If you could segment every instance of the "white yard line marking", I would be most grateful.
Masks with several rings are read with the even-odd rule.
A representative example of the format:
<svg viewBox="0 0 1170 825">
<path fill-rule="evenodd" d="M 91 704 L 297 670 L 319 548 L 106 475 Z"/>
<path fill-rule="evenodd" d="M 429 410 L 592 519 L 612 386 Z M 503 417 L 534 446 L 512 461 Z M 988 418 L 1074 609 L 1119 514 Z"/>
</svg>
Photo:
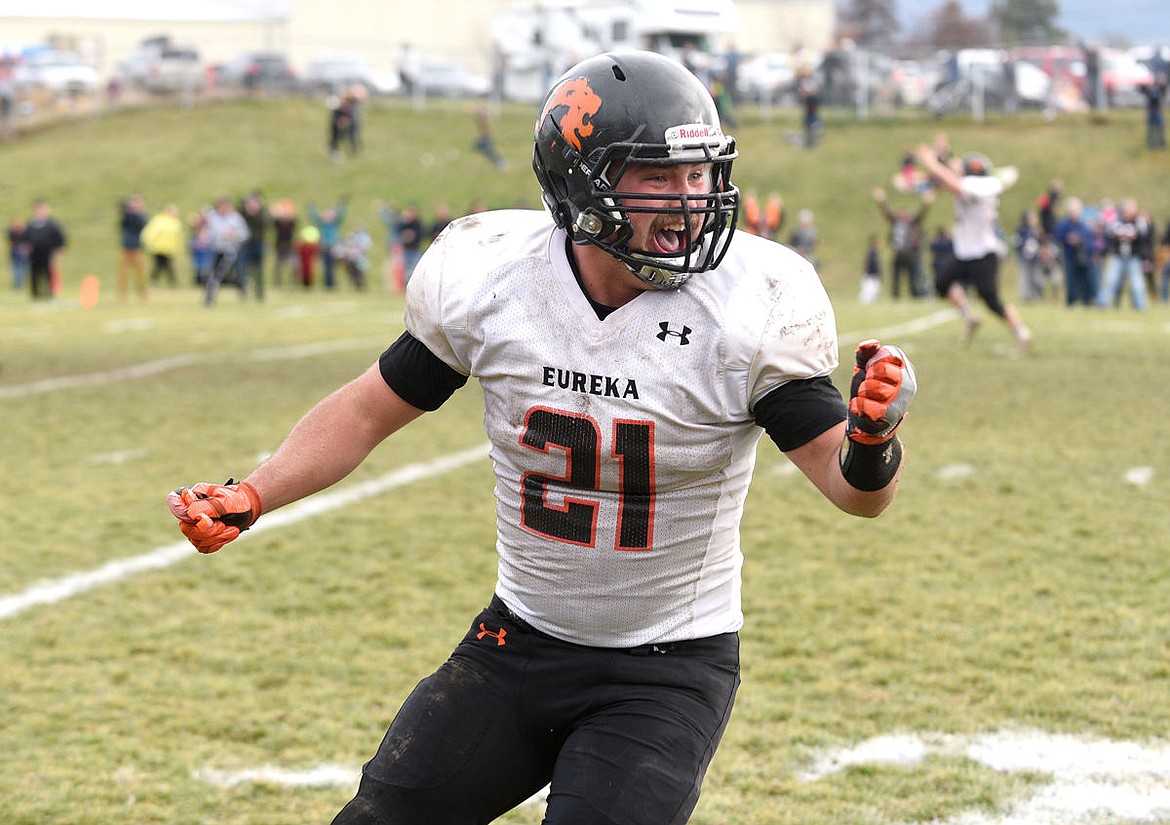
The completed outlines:
<svg viewBox="0 0 1170 825">
<path fill-rule="evenodd" d="M 116 369 L 72 376 L 62 376 L 44 379 L 28 383 L 0 387 L 0 400 L 15 398 L 81 387 L 103 385 L 123 381 L 140 379 L 194 364 L 206 360 L 206 356 L 194 354 L 185 354 L 151 361 Z"/>
<path fill-rule="evenodd" d="M 230 771 L 211 768 L 205 768 L 194 773 L 195 778 L 224 790 L 230 789 L 244 783 L 251 783 L 284 787 L 306 787 L 315 788 L 340 787 L 357 788 L 361 774 L 361 769 L 329 764 L 324 764 L 303 770 L 296 770 L 267 766 Z M 547 786 L 519 805 L 523 807 L 544 804 L 550 790 Z"/>
<path fill-rule="evenodd" d="M 257 349 L 250 352 L 249 358 L 254 361 L 269 361 L 313 357 L 318 355 L 379 346 L 385 347 L 390 342 L 387 336 L 369 337 L 317 342 L 291 346 Z"/>
<path fill-rule="evenodd" d="M 798 781 L 813 783 L 856 766 L 891 765 L 910 771 L 931 757 L 944 756 L 965 758 L 998 773 L 1030 773 L 1042 778 L 1024 796 L 1006 801 L 1005 812 L 993 814 L 972 810 L 935 822 L 939 825 L 1073 825 L 1086 822 L 1145 823 L 1165 821 L 1170 815 L 1170 746 L 1160 742 L 1144 743 L 1026 730 L 1010 730 L 963 736 L 932 733 L 906 733 L 882 735 L 848 748 L 822 753 L 808 769 L 797 774 Z M 246 781 L 292 787 L 356 786 L 361 771 L 323 764 L 313 769 L 298 771 L 269 767 L 231 771 L 205 769 L 195 774 L 200 780 L 228 789 Z M 525 806 L 546 803 L 548 787 L 524 802 Z"/>
<path fill-rule="evenodd" d="M 1136 319 L 1129 320 L 1123 319 L 1110 319 L 1106 320 L 1097 320 L 1086 324 L 1087 331 L 1105 334 L 1124 334 L 1143 333 L 1146 327 L 1142 322 Z"/>
<path fill-rule="evenodd" d="M 940 825 L 1069 825 L 1089 822 L 1144 823 L 1165 821 L 1170 815 L 1170 747 L 1164 743 L 1143 744 L 1026 730 L 994 732 L 971 736 L 953 736 L 938 734 L 903 734 L 879 736 L 849 748 L 825 754 L 797 778 L 812 783 L 853 766 L 886 764 L 909 768 L 934 755 L 960 756 L 1002 773 L 1027 772 L 1048 777 L 1046 784 L 1038 785 L 1028 797 L 1015 800 L 1003 815 L 970 811 L 936 822 Z"/>
<path fill-rule="evenodd" d="M 449 472 L 481 459 L 489 454 L 486 442 L 470 449 L 440 457 L 428 462 L 410 465 L 375 479 L 357 483 L 341 489 L 325 491 L 267 516 L 237 541 L 245 541 L 252 535 L 296 523 L 380 494 L 389 490 Z M 137 574 L 165 568 L 197 554 L 185 539 L 156 548 L 147 553 L 110 562 L 95 569 L 36 583 L 22 592 L 0 598 L 0 620 L 8 619 L 34 607 L 56 603 L 106 584 L 113 583 Z"/>
<path fill-rule="evenodd" d="M 90 457 L 91 463 L 98 464 L 121 464 L 147 456 L 150 452 L 145 448 L 130 448 L 132 449 L 117 450 L 96 454 Z"/>
<path fill-rule="evenodd" d="M 154 319 L 147 317 L 125 319 L 108 321 L 104 324 L 102 330 L 107 334 L 118 334 L 127 332 L 146 331 L 156 328 Z"/>
<path fill-rule="evenodd" d="M 970 477 L 976 473 L 976 469 L 974 465 L 967 463 L 957 463 L 942 466 L 935 473 L 936 478 L 943 480 L 952 480 Z"/>
<path fill-rule="evenodd" d="M 839 334 L 840 346 L 852 349 L 862 340 L 870 338 L 884 339 L 904 335 L 919 333 L 946 323 L 956 321 L 958 317 L 954 309 L 942 309 L 925 316 L 901 323 L 862 332 L 844 332 Z"/>
<path fill-rule="evenodd" d="M 290 770 L 271 766 L 233 771 L 206 768 L 195 773 L 196 778 L 225 790 L 244 783 L 252 783 L 292 787 L 309 787 L 313 788 L 336 787 L 357 787 L 360 777 L 360 770 L 336 765 L 321 765 L 305 770 Z"/>
<path fill-rule="evenodd" d="M 124 381 L 144 378 L 212 360 L 210 355 L 190 353 L 151 361 L 116 369 L 85 374 L 44 379 L 24 384 L 0 386 L 0 400 L 25 397 L 38 394 L 89 386 L 99 386 Z M 247 355 L 250 359 L 261 362 L 312 357 L 323 354 L 373 347 L 388 343 L 389 338 L 383 336 L 355 338 L 296 345 L 276 348 L 261 348 L 253 350 Z"/>
<path fill-rule="evenodd" d="M 1136 486 L 1146 486 L 1153 480 L 1155 473 L 1155 468 L 1148 466 L 1139 466 L 1128 469 L 1124 474 L 1123 479 L 1129 484 Z"/>
</svg>

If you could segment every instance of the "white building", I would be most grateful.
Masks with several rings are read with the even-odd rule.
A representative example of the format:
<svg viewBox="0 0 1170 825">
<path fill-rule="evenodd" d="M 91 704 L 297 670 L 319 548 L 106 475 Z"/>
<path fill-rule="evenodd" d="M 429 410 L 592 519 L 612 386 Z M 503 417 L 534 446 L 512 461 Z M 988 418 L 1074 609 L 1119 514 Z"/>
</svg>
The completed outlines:
<svg viewBox="0 0 1170 825">
<path fill-rule="evenodd" d="M 79 52 L 104 75 L 111 74 L 119 62 L 144 38 L 164 34 L 179 42 L 194 45 L 208 62 L 224 62 L 244 51 L 266 49 L 284 51 L 298 68 L 315 56 L 345 51 L 362 57 L 376 69 L 394 72 L 405 43 L 417 54 L 457 59 L 470 69 L 489 73 L 493 64 L 492 20 L 503 9 L 534 8 L 538 0 L 339 0 L 185 0 L 181 3 L 162 3 L 157 0 L 43 0 L 0 0 L 0 50 L 11 51 L 27 45 L 50 43 Z M 719 49 L 733 44 L 741 52 L 785 51 L 798 47 L 825 49 L 831 41 L 836 18 L 833 0 L 733 0 L 742 24 L 738 31 L 716 33 Z M 579 0 L 584 5 L 614 5 L 616 0 Z M 705 0 L 672 0 L 692 7 Z M 730 0 L 709 0 L 716 5 Z"/>
</svg>

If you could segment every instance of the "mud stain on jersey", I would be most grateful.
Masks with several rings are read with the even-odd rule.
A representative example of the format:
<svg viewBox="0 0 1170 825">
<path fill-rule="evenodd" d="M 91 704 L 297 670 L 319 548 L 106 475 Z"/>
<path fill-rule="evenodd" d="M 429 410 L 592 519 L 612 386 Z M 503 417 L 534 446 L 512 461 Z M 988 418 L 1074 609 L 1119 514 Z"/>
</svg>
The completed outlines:
<svg viewBox="0 0 1170 825">
<path fill-rule="evenodd" d="M 833 328 L 828 322 L 828 314 L 822 312 L 815 315 L 801 323 L 787 328 L 787 333 L 797 338 L 801 344 L 817 351 L 836 350 L 837 342 L 831 332 Z"/>
</svg>

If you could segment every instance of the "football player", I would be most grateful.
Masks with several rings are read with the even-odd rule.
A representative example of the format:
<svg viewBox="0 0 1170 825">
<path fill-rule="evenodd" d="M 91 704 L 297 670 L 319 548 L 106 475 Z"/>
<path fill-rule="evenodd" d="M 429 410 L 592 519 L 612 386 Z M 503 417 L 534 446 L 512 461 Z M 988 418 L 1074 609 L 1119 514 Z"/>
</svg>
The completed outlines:
<svg viewBox="0 0 1170 825">
<path fill-rule="evenodd" d="M 591 57 L 568 71 L 551 89 L 536 121 L 533 165 L 548 211 L 497 211 L 456 219 L 427 252 L 407 288 L 406 331 L 367 371 L 311 409 L 273 455 L 239 484 L 199 484 L 176 491 L 168 499 L 183 532 L 202 553 L 218 551 L 259 516 L 341 480 L 382 440 L 444 401 L 473 375 L 485 391 L 485 421 L 496 478 L 499 571 L 493 596 L 444 664 L 410 694 L 363 772 L 358 792 L 335 819 L 340 824 L 488 823 L 551 782 L 545 823 L 683 824 L 696 804 L 703 777 L 729 719 L 739 680 L 738 633 L 741 626 L 739 527 L 758 440 L 764 431 L 832 502 L 847 513 L 876 517 L 893 499 L 903 460 L 897 430 L 917 385 L 903 352 L 870 340 L 858 346 L 848 406 L 829 378 L 839 361 L 833 312 L 817 273 L 803 257 L 771 241 L 734 230 L 739 194 L 731 179 L 735 141 L 722 132 L 711 95 L 684 66 L 651 52 L 620 52 Z"/>
<path fill-rule="evenodd" d="M 936 186 L 952 194 L 954 203 L 953 256 L 948 267 L 940 274 L 936 286 L 937 293 L 955 306 L 964 324 L 963 344 L 968 346 L 981 321 L 970 306 L 967 290 L 972 285 L 985 306 L 1009 327 L 1015 340 L 1014 355 L 1024 355 L 1031 347 L 1033 336 L 1014 305 L 1003 301 L 999 293 L 999 259 L 1003 242 L 997 233 L 999 197 L 1018 180 L 1018 171 L 1014 166 L 996 170 L 986 155 L 971 152 L 952 164 L 939 159 L 936 148 L 923 144 L 917 148 L 917 158 Z"/>
</svg>

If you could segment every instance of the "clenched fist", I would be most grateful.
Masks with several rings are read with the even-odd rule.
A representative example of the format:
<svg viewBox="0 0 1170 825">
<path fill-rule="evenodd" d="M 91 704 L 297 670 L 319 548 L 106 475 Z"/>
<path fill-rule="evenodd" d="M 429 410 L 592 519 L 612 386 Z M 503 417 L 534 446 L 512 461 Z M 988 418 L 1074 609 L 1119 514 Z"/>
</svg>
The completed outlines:
<svg viewBox="0 0 1170 825">
<path fill-rule="evenodd" d="M 850 439 L 861 444 L 876 445 L 888 441 L 904 417 L 917 388 L 915 372 L 909 359 L 900 348 L 893 346 L 882 346 L 879 341 L 873 339 L 863 342 L 857 347 L 849 403 L 847 434 Z"/>
<path fill-rule="evenodd" d="M 168 506 L 179 523 L 179 528 L 200 553 L 213 553 L 235 539 L 252 525 L 262 513 L 260 498 L 254 487 L 245 481 L 237 483 L 230 479 L 225 485 L 200 483 L 173 491 L 167 498 Z"/>
</svg>

